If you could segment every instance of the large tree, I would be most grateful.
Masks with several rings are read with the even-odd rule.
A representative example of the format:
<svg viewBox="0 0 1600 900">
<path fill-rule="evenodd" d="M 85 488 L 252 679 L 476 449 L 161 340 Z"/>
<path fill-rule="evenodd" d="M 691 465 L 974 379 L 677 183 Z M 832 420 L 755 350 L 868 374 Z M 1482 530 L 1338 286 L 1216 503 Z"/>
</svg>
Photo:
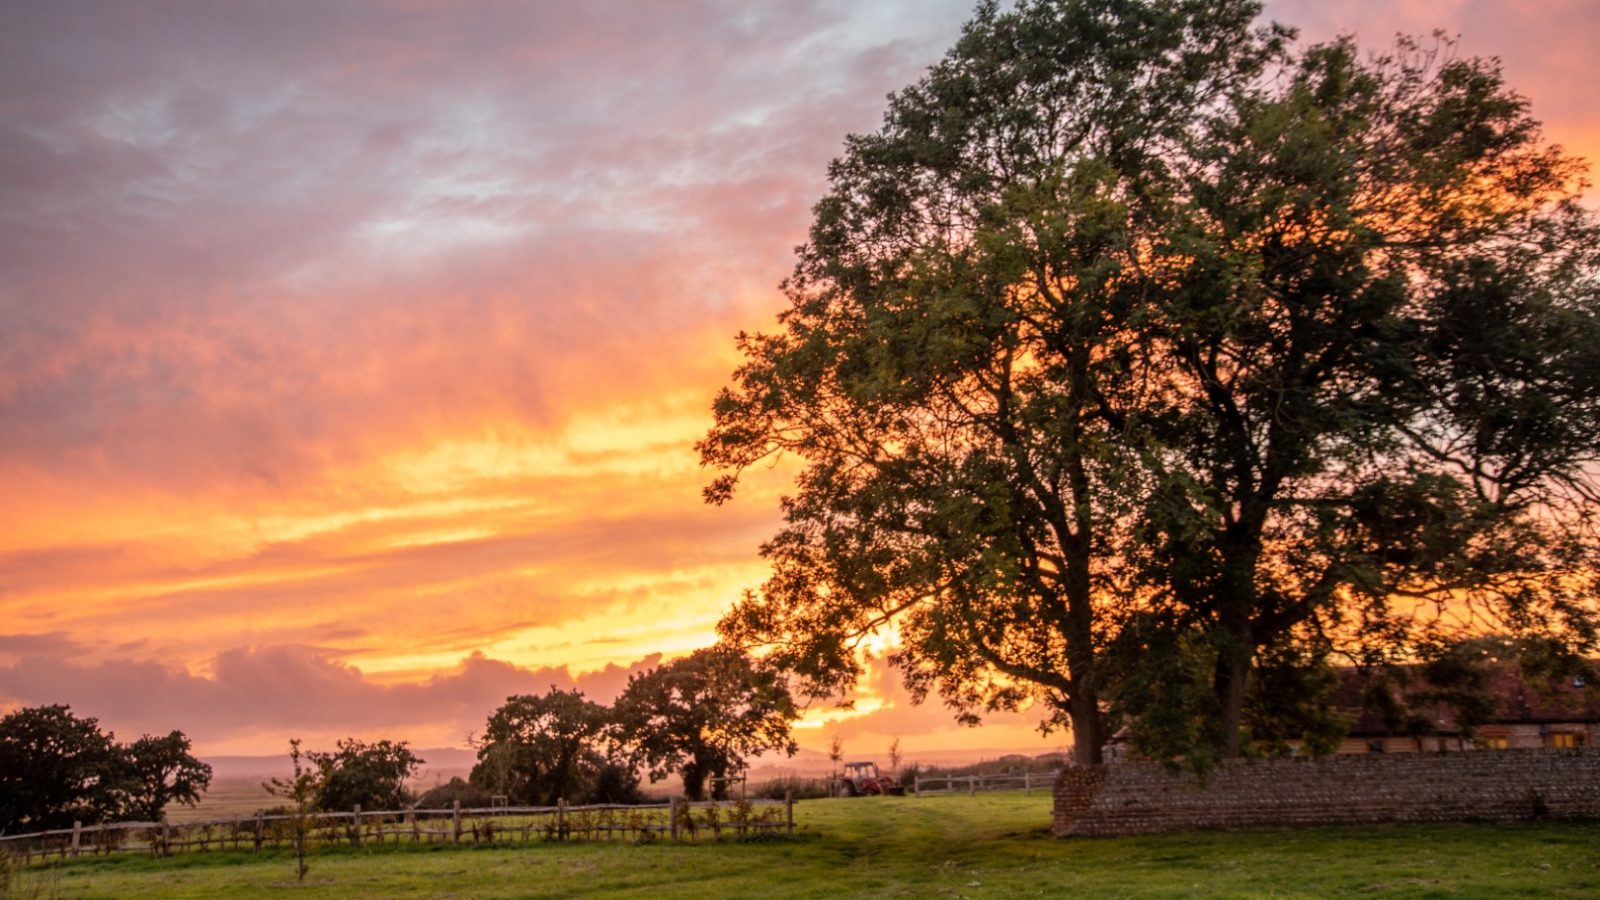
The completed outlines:
<svg viewBox="0 0 1600 900">
<path fill-rule="evenodd" d="M 1138 447 L 1152 487 L 1142 504 L 1140 527 L 1125 556 L 1143 576 L 1138 625 L 1121 635 L 1135 672 L 1118 699 L 1137 724 L 1188 720 L 1197 730 L 1142 729 L 1148 747 L 1162 754 L 1235 755 L 1250 736 L 1246 703 L 1258 660 L 1298 659 L 1311 666 L 1335 651 L 1359 661 L 1412 656 L 1486 631 L 1518 637 L 1555 636 L 1580 653 L 1593 647 L 1597 556 L 1588 520 L 1596 513 L 1593 469 L 1600 443 L 1600 229 L 1574 201 L 1581 166 L 1542 142 L 1524 100 L 1507 90 L 1493 62 L 1454 58 L 1448 41 L 1427 49 L 1403 40 L 1391 53 L 1364 60 L 1349 39 L 1294 52 L 1273 66 L 1273 79 L 1241 86 L 1187 143 L 1150 237 L 1152 270 L 1160 273 L 1140 334 L 1152 380 L 1164 386 L 1121 438 Z"/>
<path fill-rule="evenodd" d="M 855 645 L 863 635 L 892 624 L 898 635 L 897 661 L 918 699 L 936 689 L 965 719 L 1043 699 L 1055 724 L 1071 723 L 1078 760 L 1098 763 L 1104 738 L 1098 656 L 1110 626 L 1104 596 L 1118 589 L 1111 542 L 1125 494 L 1126 461 L 1108 437 L 1118 405 L 1137 401 L 1142 386 L 1127 379 L 1127 318 L 1138 297 L 1142 240 L 1136 228 L 1140 199 L 1163 182 L 1166 150 L 1182 138 L 1195 113 L 1258 71 L 1277 36 L 1251 30 L 1257 7 L 1244 1 L 1024 3 L 1009 13 L 984 4 L 947 58 L 894 98 L 880 133 L 850 137 L 787 290 L 791 303 L 776 334 L 739 336 L 746 362 L 715 404 L 716 426 L 700 446 L 706 463 L 725 470 L 707 492 L 713 502 L 727 499 L 741 470 L 773 454 L 795 454 L 806 462 L 796 495 L 785 500 L 786 527 L 762 549 L 774 566 L 773 578 L 723 620 L 723 634 L 734 643 L 776 643 L 775 661 L 793 668 L 813 695 L 839 692 L 861 674 Z"/>
<path fill-rule="evenodd" d="M 1592 459 L 1596 426 L 1594 224 L 1570 200 L 1572 163 L 1547 147 L 1491 64 L 1429 58 L 1406 45 L 1389 58 L 1361 62 L 1348 42 L 1299 49 L 1284 29 L 1254 29 L 1257 3 L 1166 0 L 1070 0 L 982 6 L 946 59 L 892 100 L 881 132 L 849 138 L 791 280 L 778 333 L 739 336 L 745 362 L 715 403 L 716 425 L 700 446 L 705 462 L 721 470 L 707 498 L 726 501 L 745 467 L 783 453 L 805 462 L 779 534 L 763 547 L 774 575 L 723 620 L 723 636 L 740 645 L 766 644 L 813 695 L 841 692 L 860 675 L 859 638 L 892 627 L 899 648 L 894 657 L 918 697 L 936 689 L 964 718 L 1041 699 L 1073 731 L 1078 762 L 1098 762 L 1109 708 L 1142 726 L 1148 748 L 1198 758 L 1236 753 L 1257 662 L 1314 673 L 1333 644 L 1401 649 L 1417 621 L 1394 597 L 1483 601 L 1509 625 L 1590 639 L 1581 522 L 1594 508 L 1583 466 Z"/>
<path fill-rule="evenodd" d="M 769 667 L 758 665 L 743 652 L 722 646 L 699 650 L 674 662 L 631 677 L 627 687 L 612 709 L 620 739 L 648 769 L 653 782 L 674 771 L 680 774 L 686 795 L 693 800 L 704 800 L 706 783 L 711 780 L 715 798 L 725 797 L 727 776 L 744 768 L 746 756 L 777 749 L 792 755 L 797 747 L 790 734 L 790 723 L 800 714 L 782 676 Z"/>
<path fill-rule="evenodd" d="M 0 831 L 31 831 L 72 826 L 72 821 L 97 822 L 114 816 L 118 769 L 117 748 L 112 735 L 101 733 L 96 719 L 75 717 L 65 705 L 20 709 L 0 719 Z"/>
<path fill-rule="evenodd" d="M 176 731 L 162 738 L 146 736 L 129 745 L 118 744 L 113 733 L 101 732 L 97 719 L 76 717 L 67 705 L 23 708 L 0 718 L 0 833 L 71 827 L 74 821 L 93 823 L 122 820 L 158 821 L 169 802 L 195 804 L 211 781 L 211 768 L 190 755 L 188 738 Z"/>
</svg>

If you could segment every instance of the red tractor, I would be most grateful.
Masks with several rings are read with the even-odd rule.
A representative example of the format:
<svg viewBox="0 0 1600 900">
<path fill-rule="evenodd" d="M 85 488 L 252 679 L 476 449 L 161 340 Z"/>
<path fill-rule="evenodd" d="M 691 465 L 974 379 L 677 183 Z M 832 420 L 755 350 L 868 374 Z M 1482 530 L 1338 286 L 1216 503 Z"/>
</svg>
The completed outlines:
<svg viewBox="0 0 1600 900">
<path fill-rule="evenodd" d="M 843 774 L 840 778 L 840 793 L 844 796 L 881 795 L 905 795 L 905 789 L 892 776 L 880 773 L 875 763 L 870 762 L 850 762 L 845 764 Z"/>
</svg>

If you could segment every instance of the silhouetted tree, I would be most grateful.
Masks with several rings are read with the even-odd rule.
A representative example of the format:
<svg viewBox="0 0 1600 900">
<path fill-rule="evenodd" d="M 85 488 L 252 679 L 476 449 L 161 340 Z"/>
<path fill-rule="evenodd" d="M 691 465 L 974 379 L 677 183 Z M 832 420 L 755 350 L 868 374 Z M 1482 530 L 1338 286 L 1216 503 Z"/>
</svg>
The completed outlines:
<svg viewBox="0 0 1600 900">
<path fill-rule="evenodd" d="M 112 736 L 100 732 L 96 718 L 76 718 L 64 704 L 20 709 L 0 719 L 0 831 L 32 831 L 71 827 L 73 821 L 97 822 L 114 817 L 117 810 L 118 751 Z"/>
<path fill-rule="evenodd" d="M 135 820 L 158 821 L 169 804 L 175 802 L 188 805 L 197 803 L 212 779 L 212 768 L 191 755 L 191 742 L 181 731 L 174 731 L 163 737 L 144 736 L 122 749 L 120 785 L 123 793 L 121 817 Z"/>
<path fill-rule="evenodd" d="M 746 756 L 779 749 L 791 755 L 798 749 L 790 734 L 790 724 L 799 713 L 783 679 L 773 670 L 759 665 L 741 652 L 720 646 L 701 650 L 671 663 L 632 677 L 613 710 L 619 738 L 648 769 L 653 782 L 675 771 L 681 776 L 686 795 L 696 801 L 704 798 L 707 779 L 711 780 L 716 798 L 724 797 L 726 786 L 721 780 L 744 768 Z"/>
<path fill-rule="evenodd" d="M 150 821 L 159 819 L 168 802 L 195 803 L 211 781 L 211 768 L 190 755 L 188 738 L 176 731 L 163 738 L 144 737 L 130 745 L 119 745 L 110 732 L 102 733 L 95 718 L 78 718 L 64 705 L 22 708 L 0 719 L 0 832 L 31 831 L 70 827 L 75 820 L 87 823 L 134 819 Z"/>
<path fill-rule="evenodd" d="M 415 756 L 404 741 L 398 743 L 385 740 L 369 743 L 352 738 L 335 742 L 337 750 L 330 752 L 311 752 L 305 755 L 316 771 L 316 807 L 326 810 L 350 810 L 358 803 L 366 810 L 401 809 L 409 799 L 405 783 L 425 761 Z"/>
<path fill-rule="evenodd" d="M 918 700 L 936 689 L 965 721 L 1043 700 L 1054 725 L 1070 724 L 1078 763 L 1098 763 L 1110 716 L 1130 725 L 1141 749 L 1203 766 L 1253 740 L 1246 727 L 1322 729 L 1329 720 L 1264 705 L 1247 718 L 1252 682 L 1298 670 L 1307 703 L 1331 654 L 1403 656 L 1461 621 L 1558 639 L 1572 653 L 1594 647 L 1596 456 L 1600 441 L 1600 240 L 1593 217 L 1576 204 L 1579 164 L 1547 145 L 1493 63 L 1428 52 L 1404 41 L 1388 56 L 1363 60 L 1349 40 L 1301 48 L 1287 29 L 1253 27 L 1260 5 L 1249 0 L 1025 0 L 1006 13 L 985 2 L 946 59 L 892 100 L 881 132 L 850 137 L 799 258 L 776 334 L 739 336 L 745 360 L 717 401 L 701 458 L 720 470 L 706 497 L 725 502 L 744 468 L 783 453 L 805 463 L 779 533 L 763 547 L 774 574 L 726 616 L 719 630 L 732 646 L 767 645 L 810 696 L 838 695 L 862 675 L 859 640 L 892 624 L 900 642 L 892 657 Z"/>
<path fill-rule="evenodd" d="M 585 699 L 580 691 L 563 691 L 552 687 L 546 695 L 515 695 L 491 715 L 478 746 L 478 761 L 471 773 L 471 783 L 495 794 L 506 794 L 514 803 L 553 805 L 560 799 L 578 802 L 594 797 L 608 766 L 614 765 L 613 752 L 606 739 L 611 716 L 605 707 Z M 607 776 L 613 792 L 620 789 L 625 773 L 614 772 Z"/>
</svg>

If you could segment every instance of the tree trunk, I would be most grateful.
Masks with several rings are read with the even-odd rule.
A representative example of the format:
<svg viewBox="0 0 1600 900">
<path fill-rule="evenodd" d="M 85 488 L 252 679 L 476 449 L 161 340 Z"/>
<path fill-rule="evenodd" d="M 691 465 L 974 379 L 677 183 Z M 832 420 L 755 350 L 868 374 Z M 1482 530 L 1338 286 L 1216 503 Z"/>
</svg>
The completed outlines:
<svg viewBox="0 0 1600 900">
<path fill-rule="evenodd" d="M 1097 692 L 1091 689 L 1074 691 L 1069 700 L 1069 714 L 1073 735 L 1073 763 L 1079 766 L 1099 765 L 1103 763 L 1103 746 L 1105 740 L 1099 708 Z"/>
<path fill-rule="evenodd" d="M 1241 756 L 1241 731 L 1247 685 L 1255 650 L 1251 621 L 1258 604 L 1255 579 L 1261 551 L 1261 533 L 1266 517 L 1264 501 L 1243 504 L 1238 522 L 1230 527 L 1224 541 L 1222 578 L 1217 596 L 1218 628 L 1213 638 L 1218 655 L 1213 683 L 1219 716 L 1218 750 L 1223 759 Z"/>
<path fill-rule="evenodd" d="M 692 801 L 699 801 L 704 800 L 704 787 L 707 775 L 706 770 L 694 765 L 688 765 L 681 772 L 685 795 Z"/>
<path fill-rule="evenodd" d="M 1224 758 L 1235 758 L 1241 755 L 1241 734 L 1244 702 L 1250 667 L 1250 653 L 1247 647 L 1224 647 L 1218 656 L 1213 685 L 1219 707 L 1219 753 Z M 1238 638 L 1230 635 L 1228 639 L 1231 643 Z"/>
</svg>

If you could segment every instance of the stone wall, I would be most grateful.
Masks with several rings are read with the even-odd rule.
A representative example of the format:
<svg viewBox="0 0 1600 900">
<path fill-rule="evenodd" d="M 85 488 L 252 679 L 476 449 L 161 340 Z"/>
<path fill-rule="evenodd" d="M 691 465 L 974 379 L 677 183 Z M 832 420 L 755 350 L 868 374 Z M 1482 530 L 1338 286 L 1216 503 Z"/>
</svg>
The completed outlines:
<svg viewBox="0 0 1600 900">
<path fill-rule="evenodd" d="M 1513 821 L 1540 818 L 1600 818 L 1600 748 L 1581 748 L 1389 755 L 1379 754 L 1227 762 L 1211 773 L 1203 786 L 1189 772 L 1175 773 L 1151 762 L 1064 769 L 1055 786 L 1054 832 L 1059 835 L 1125 835 L 1189 829 L 1262 827 L 1395 822 L 1435 822 L 1472 820 Z"/>
</svg>

